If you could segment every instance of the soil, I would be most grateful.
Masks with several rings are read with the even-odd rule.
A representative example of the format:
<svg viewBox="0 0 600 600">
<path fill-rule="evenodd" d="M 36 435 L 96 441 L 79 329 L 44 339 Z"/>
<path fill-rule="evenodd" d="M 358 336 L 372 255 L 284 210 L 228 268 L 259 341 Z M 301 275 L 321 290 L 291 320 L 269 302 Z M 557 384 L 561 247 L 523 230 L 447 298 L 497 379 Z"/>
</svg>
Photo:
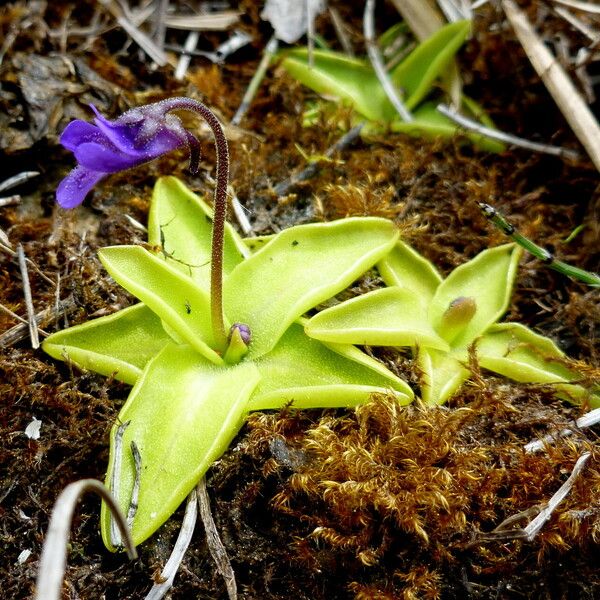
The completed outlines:
<svg viewBox="0 0 600 600">
<path fill-rule="evenodd" d="M 398 411 L 389 398 L 377 398 L 356 410 L 254 413 L 228 451 L 206 476 L 214 518 L 235 572 L 240 598 L 309 599 L 600 598 L 596 553 L 600 550 L 600 457 L 597 428 L 581 431 L 537 454 L 525 454 L 524 443 L 561 428 L 587 410 L 555 399 L 549 387 L 513 383 L 481 371 L 473 361 L 473 379 L 444 408 L 415 405 Z M 476 202 L 490 201 L 526 234 L 568 262 L 589 270 L 599 270 L 600 178 L 524 55 L 499 9 L 489 3 L 478 12 L 473 36 L 458 57 L 467 92 L 484 106 L 500 129 L 531 139 L 581 150 L 582 158 L 576 162 L 511 147 L 499 155 L 478 152 L 458 139 L 431 141 L 390 134 L 352 144 L 284 198 L 276 198 L 272 187 L 306 165 L 298 147 L 309 155 L 322 154 L 350 125 L 350 112 L 342 107 L 324 115 L 318 127 L 302 128 L 302 110 L 316 96 L 276 67 L 270 69 L 241 127 L 227 126 L 232 154 L 231 182 L 258 235 L 294 224 L 354 215 L 380 215 L 396 220 L 405 239 L 446 273 L 484 249 L 506 241 L 483 217 Z M 0 207 L 0 228 L 14 250 L 20 244 L 29 260 L 34 309 L 45 312 L 39 326 L 46 333 L 116 311 L 135 301 L 104 273 L 95 253 L 100 246 L 145 241 L 135 222 L 145 223 L 153 181 L 161 174 L 177 174 L 191 187 L 209 197 L 215 155 L 206 136 L 200 176 L 190 177 L 181 152 L 115 176 L 98 185 L 83 206 L 67 213 L 55 205 L 55 187 L 73 165 L 72 155 L 57 144 L 60 132 L 72 118 L 90 119 L 89 102 L 111 118 L 128 107 L 179 94 L 201 99 L 228 123 L 238 106 L 272 31 L 259 17 L 260 3 L 240 1 L 241 25 L 254 41 L 219 66 L 195 57 L 184 81 L 175 81 L 172 66 L 156 68 L 97 2 L 46 2 L 31 0 L 1 6 L 0 148 L 3 179 L 26 170 L 41 174 L 7 193 L 20 195 L 20 201 Z M 130 389 L 126 385 L 58 363 L 30 344 L 27 326 L 0 310 L 0 597 L 15 599 L 32 597 L 41 548 L 54 502 L 66 484 L 85 477 L 103 479 L 108 457 L 108 433 Z M 521 262 L 513 301 L 505 320 L 520 322 L 553 339 L 580 366 L 590 382 L 599 380 L 600 352 L 598 291 L 549 269 L 527 254 Z M 72 525 L 64 598 L 142 599 L 166 562 L 181 522 L 181 510 L 140 551 L 137 562 L 107 551 L 99 538 L 98 499 L 87 495 L 79 505 Z M 211 559 L 200 524 L 170 593 L 171 598 L 226 598 L 225 586 Z M 571 492 L 534 540 L 485 538 L 510 516 L 521 515 L 520 527 L 559 488 L 586 449 L 593 454 Z M 545 40 L 562 39 L 573 52 L 588 43 L 542 1 L 521 3 Z M 23 318 L 26 314 L 21 273 L 14 253 L 0 250 L 0 304 Z M 363 52 L 362 3 L 329 2 L 341 13 L 358 54 Z M 418 378 L 403 352 L 377 352 L 377 356 L 418 388 Z M 377 31 L 399 19 L 392 4 L 378 3 Z M 316 29 L 334 48 L 339 45 L 327 14 L 317 18 Z M 213 50 L 229 36 L 225 31 L 202 34 L 199 49 Z M 41 420 L 40 439 L 29 438 L 24 431 L 34 418 Z M 182 46 L 186 32 L 168 30 L 167 42 Z M 586 68 L 592 78 L 600 63 L 591 61 Z M 597 99 L 590 107 L 600 113 Z"/>
</svg>

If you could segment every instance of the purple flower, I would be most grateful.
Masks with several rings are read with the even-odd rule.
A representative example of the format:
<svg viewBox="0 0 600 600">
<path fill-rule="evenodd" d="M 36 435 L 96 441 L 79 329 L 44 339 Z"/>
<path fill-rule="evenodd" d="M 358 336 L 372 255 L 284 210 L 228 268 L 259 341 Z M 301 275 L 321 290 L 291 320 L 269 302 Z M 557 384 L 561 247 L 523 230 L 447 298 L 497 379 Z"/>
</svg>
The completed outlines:
<svg viewBox="0 0 600 600">
<path fill-rule="evenodd" d="M 81 120 L 75 120 L 66 127 L 60 138 L 60 143 L 74 154 L 78 164 L 59 185 L 56 194 L 58 204 L 62 207 L 69 209 L 81 204 L 89 191 L 106 175 L 128 169 L 149 161 L 184 145 L 188 146 L 190 157 L 190 171 L 197 172 L 200 156 L 199 143 L 195 136 L 186 130 L 177 116 L 168 113 L 173 110 L 192 110 L 197 113 L 196 102 L 187 98 L 173 98 L 129 110 L 114 121 L 107 120 L 91 105 L 95 115 L 95 125 Z"/>
</svg>

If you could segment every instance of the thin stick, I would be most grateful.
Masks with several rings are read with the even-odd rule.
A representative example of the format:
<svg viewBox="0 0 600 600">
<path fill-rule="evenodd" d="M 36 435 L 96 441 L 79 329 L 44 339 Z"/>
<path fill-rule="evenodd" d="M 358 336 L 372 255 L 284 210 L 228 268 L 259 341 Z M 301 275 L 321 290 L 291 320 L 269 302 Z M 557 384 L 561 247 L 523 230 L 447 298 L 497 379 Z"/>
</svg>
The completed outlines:
<svg viewBox="0 0 600 600">
<path fill-rule="evenodd" d="M 0 311 L 2 311 L 11 317 L 26 325 L 30 325 L 28 321 L 0 303 Z"/>
<path fill-rule="evenodd" d="M 562 437 L 570 436 L 574 433 L 574 429 L 565 428 L 556 433 L 547 435 L 540 439 L 532 441 L 525 445 L 524 448 L 525 452 L 532 453 L 542 450 L 546 445 L 555 441 Z M 573 427 L 579 429 L 590 427 L 600 422 L 600 407 L 587 413 L 573 422 Z"/>
<path fill-rule="evenodd" d="M 590 2 L 585 2 L 577 0 L 552 0 L 556 3 L 562 4 L 569 7 L 586 12 L 600 14 L 600 8 L 597 4 L 593 4 Z"/>
<path fill-rule="evenodd" d="M 175 72 L 174 76 L 176 80 L 183 80 L 191 62 L 192 57 L 191 52 L 195 50 L 199 40 L 199 33 L 196 31 L 191 31 L 188 35 L 184 44 L 184 52 L 180 57 Z"/>
<path fill-rule="evenodd" d="M 316 15 L 315 13 L 314 17 L 311 13 L 311 0 L 304 0 L 305 4 L 307 19 L 307 28 L 306 26 L 307 35 L 308 66 L 312 69 L 314 66 L 314 58 L 315 36 L 315 28 L 314 19 Z"/>
<path fill-rule="evenodd" d="M 278 197 L 286 195 L 292 187 L 301 182 L 309 179 L 315 175 L 319 168 L 320 161 L 315 161 L 309 163 L 301 172 L 288 178 L 274 186 L 274 192 Z M 361 122 L 346 133 L 334 144 L 327 149 L 323 155 L 327 158 L 331 158 L 335 153 L 344 149 L 358 138 L 366 122 Z"/>
<path fill-rule="evenodd" d="M 26 257 L 26 263 L 31 266 L 34 270 L 38 274 L 48 283 L 53 287 L 57 284 L 51 279 L 45 275 L 37 265 L 37 264 L 30 259 Z M 0 241 L 0 250 L 9 254 L 14 257 L 17 256 L 17 252 L 10 247 Z"/>
<path fill-rule="evenodd" d="M 600 276 L 594 273 L 586 271 L 555 259 L 553 255 L 547 250 L 539 246 L 521 234 L 503 217 L 491 205 L 484 203 L 478 203 L 485 217 L 506 235 L 510 237 L 518 244 L 549 267 L 567 276 L 585 283 L 594 287 L 600 287 Z"/>
<path fill-rule="evenodd" d="M 21 323 L 14 326 L 2 334 L 0 336 L 0 348 L 4 348 L 9 347 L 25 338 L 27 334 L 28 323 L 26 324 Z M 39 312 L 35 316 L 35 321 L 37 325 L 39 325 L 51 316 L 56 311 L 55 307 L 49 307 Z M 72 297 L 69 298 L 61 302 L 59 307 L 60 312 L 64 314 L 72 311 L 77 307 Z M 46 333 L 41 330 L 39 331 L 45 335 Z"/>
<path fill-rule="evenodd" d="M 187 501 L 186 508 L 181 528 L 172 552 L 160 575 L 161 579 L 161 583 L 155 583 L 144 600 L 161 600 L 167 592 L 173 586 L 173 581 L 191 541 L 197 519 L 197 493 L 194 488 L 188 496 Z"/>
<path fill-rule="evenodd" d="M 539 512 L 538 516 L 531 521 L 524 529 L 524 536 L 527 541 L 532 541 L 536 536 L 544 525 L 551 517 L 553 513 L 561 502 L 567 497 L 575 483 L 577 478 L 583 469 L 588 460 L 591 456 L 591 452 L 586 452 L 578 459 L 571 474 L 567 480 L 551 498 L 543 509 Z"/>
<path fill-rule="evenodd" d="M 31 290 L 27 267 L 26 259 L 22 245 L 18 243 L 17 252 L 19 267 L 21 272 L 24 296 L 28 318 L 29 330 L 32 348 L 35 349 L 39 348 L 40 343 L 35 316 L 35 310 L 33 306 Z"/>
<path fill-rule="evenodd" d="M 168 62 L 167 54 L 148 36 L 135 26 L 135 25 L 125 14 L 119 5 L 113 0 L 98 0 L 102 6 L 110 12 L 117 22 L 154 62 L 159 66 L 165 66 Z"/>
<path fill-rule="evenodd" d="M 0 208 L 3 207 L 12 205 L 20 203 L 21 199 L 21 197 L 19 194 L 15 194 L 10 196 L 0 198 Z"/>
<path fill-rule="evenodd" d="M 0 183 L 0 192 L 3 192 L 7 190 L 22 184 L 39 175 L 40 173 L 36 171 L 26 171 L 17 174 L 1 182 Z"/>
<path fill-rule="evenodd" d="M 207 539 L 208 548 L 220 574 L 224 578 L 229 599 L 232 600 L 237 600 L 237 588 L 234 573 L 225 548 L 220 538 L 210 510 L 210 502 L 206 487 L 205 478 L 202 478 L 196 488 L 201 518 L 205 528 Z"/>
<path fill-rule="evenodd" d="M 265 48 L 263 55 L 255 73 L 252 78 L 237 110 L 231 121 L 232 125 L 238 126 L 248 110 L 256 94 L 274 54 L 278 51 L 278 39 L 273 35 L 268 42 Z"/>
<path fill-rule="evenodd" d="M 533 541 L 546 522 L 550 519 L 552 515 L 560 503 L 567 497 L 584 467 L 591 455 L 591 452 L 586 452 L 580 456 L 575 464 L 570 476 L 551 498 L 538 514 L 525 528 L 513 529 L 509 529 L 512 524 L 521 518 L 527 516 L 533 509 L 528 510 L 508 518 L 491 532 L 482 534 L 474 543 L 485 540 L 499 540 L 524 539 L 529 542 Z"/>
<path fill-rule="evenodd" d="M 332 24 L 345 54 L 351 57 L 355 56 L 354 50 L 351 42 L 345 30 L 345 25 L 339 12 L 335 7 L 329 7 L 328 9 Z"/>
<path fill-rule="evenodd" d="M 513 0 L 502 0 L 501 5 L 516 35 L 523 47 L 532 65 L 550 93 L 575 134 L 584 147 L 595 166 L 600 170 L 600 127 L 596 118 L 575 87 L 567 74 L 550 52 L 543 42 L 535 32 L 524 11 L 521 10 Z"/>
<path fill-rule="evenodd" d="M 444 115 L 462 127 L 467 130 L 474 131 L 483 136 L 534 151 L 567 158 L 571 160 L 576 160 L 582 157 L 577 151 L 566 148 L 533 142 L 510 134 L 489 128 L 457 112 L 455 108 L 442 104 L 438 104 L 436 108 L 438 112 Z"/>
<path fill-rule="evenodd" d="M 66 556 L 72 518 L 77 503 L 82 494 L 89 491 L 96 493 L 103 499 L 116 519 L 123 537 L 129 558 L 133 560 L 137 558 L 137 553 L 124 517 L 112 495 L 101 482 L 94 479 L 85 479 L 70 484 L 64 489 L 58 498 L 53 509 L 40 560 L 36 585 L 35 600 L 61 600 L 62 584 L 66 566 Z"/>
<path fill-rule="evenodd" d="M 155 28 L 154 37 L 155 42 L 160 49 L 164 48 L 166 29 L 166 23 L 165 23 L 169 0 L 157 0 L 156 4 L 158 5 L 154 17 L 155 21 L 154 24 Z"/>
<path fill-rule="evenodd" d="M 413 117 L 403 103 L 398 94 L 393 83 L 386 70 L 375 40 L 374 19 L 375 0 L 367 0 L 364 11 L 363 24 L 364 36 L 367 48 L 369 58 L 377 77 L 390 101 L 398 113 L 403 122 L 413 122 Z"/>
<path fill-rule="evenodd" d="M 236 194 L 230 191 L 230 200 L 232 209 L 235 216 L 241 229 L 245 236 L 251 235 L 252 231 L 252 225 L 248 219 L 246 215 L 245 210 L 243 206 L 239 200 Z"/>
</svg>

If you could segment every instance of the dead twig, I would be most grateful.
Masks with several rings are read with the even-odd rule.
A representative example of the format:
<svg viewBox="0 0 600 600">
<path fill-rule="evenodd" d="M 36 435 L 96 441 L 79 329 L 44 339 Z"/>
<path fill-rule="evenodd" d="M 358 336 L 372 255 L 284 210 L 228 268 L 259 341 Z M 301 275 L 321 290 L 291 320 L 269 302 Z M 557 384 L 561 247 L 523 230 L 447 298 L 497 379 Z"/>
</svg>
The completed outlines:
<svg viewBox="0 0 600 600">
<path fill-rule="evenodd" d="M 346 31 L 346 27 L 338 10 L 333 7 L 329 7 L 328 9 L 332 24 L 336 33 L 336 35 L 342 47 L 345 54 L 351 57 L 355 56 L 353 47 L 349 37 Z"/>
<path fill-rule="evenodd" d="M 593 426 L 600 421 L 600 407 L 587 413 L 573 422 L 573 429 L 569 428 L 565 428 L 558 432 L 547 435 L 540 439 L 532 441 L 525 445 L 524 450 L 528 453 L 533 453 L 542 450 L 546 445 L 555 441 L 563 437 L 569 436 L 573 434 L 575 429 L 582 429 Z"/>
<path fill-rule="evenodd" d="M 403 122 L 412 122 L 414 119 L 400 98 L 394 85 L 386 70 L 375 40 L 374 19 L 375 0 L 367 0 L 365 7 L 363 20 L 364 34 L 368 56 L 379 81 L 390 101 L 396 110 Z"/>
<path fill-rule="evenodd" d="M 33 304 L 30 284 L 24 250 L 21 244 L 18 244 L 17 249 L 17 254 L 22 280 L 23 290 L 28 320 L 29 332 L 32 348 L 35 349 L 39 348 L 39 337 L 37 327 L 37 323 L 35 319 L 35 310 Z"/>
<path fill-rule="evenodd" d="M 73 298 L 69 297 L 58 304 L 58 310 L 55 306 L 46 308 L 35 315 L 35 322 L 38 326 L 54 316 L 57 317 L 72 312 L 77 306 Z M 29 324 L 19 323 L 0 335 L 0 348 L 7 348 L 20 341 L 26 337 Z"/>
<path fill-rule="evenodd" d="M 202 15 L 172 15 L 167 17 L 165 21 L 167 27 L 174 29 L 200 31 L 214 31 L 227 30 L 233 25 L 238 22 L 241 13 L 237 11 L 222 11 L 224 12 Z"/>
<path fill-rule="evenodd" d="M 596 168 L 600 171 L 600 127 L 596 119 L 566 73 L 534 31 L 526 15 L 516 4 L 513 0 L 502 0 L 502 7 L 532 65 L 544 83 L 575 134 L 586 150 Z"/>
<path fill-rule="evenodd" d="M 69 532 L 74 511 L 79 498 L 86 492 L 94 492 L 102 498 L 116 518 L 124 540 L 128 556 L 132 560 L 137 559 L 137 553 L 124 517 L 112 495 L 101 482 L 94 479 L 85 479 L 69 484 L 61 493 L 54 506 L 40 560 L 36 585 L 35 600 L 61 600 L 62 584 L 66 566 L 66 557 Z"/>
<path fill-rule="evenodd" d="M 586 2 L 578 0 L 552 0 L 556 3 L 564 5 L 582 11 L 596 14 L 600 14 L 600 7 L 596 4 L 590 2 Z"/>
<path fill-rule="evenodd" d="M 168 62 L 167 54 L 147 35 L 140 30 L 125 14 L 121 7 L 113 0 L 97 0 L 115 18 L 117 22 L 148 56 L 159 66 L 165 66 Z"/>
<path fill-rule="evenodd" d="M 4 180 L 0 184 L 0 193 L 24 183 L 35 177 L 39 176 L 40 173 L 36 171 L 26 171 L 17 174 Z"/>
<path fill-rule="evenodd" d="M 577 461 L 569 477 L 565 482 L 550 499 L 545 507 L 541 508 L 536 516 L 525 528 L 509 529 L 514 523 L 530 515 L 536 509 L 533 508 L 508 518 L 491 532 L 481 534 L 475 543 L 482 541 L 524 539 L 529 542 L 533 541 L 546 522 L 550 519 L 552 515 L 558 506 L 567 496 L 573 487 L 585 465 L 591 456 L 591 452 L 584 452 Z"/>
<path fill-rule="evenodd" d="M 183 80 L 186 74 L 190 64 L 192 56 L 191 52 L 196 49 L 199 39 L 199 32 L 195 31 L 191 31 L 188 35 L 184 44 L 184 48 L 185 53 L 182 53 L 177 64 L 174 76 L 176 80 Z"/>
<path fill-rule="evenodd" d="M 147 595 L 145 600 L 161 600 L 173 584 L 174 578 L 179 568 L 191 541 L 197 519 L 197 493 L 195 488 L 188 494 L 186 508 L 181 528 L 172 552 L 160 575 L 162 581 L 155 584 Z"/>
<path fill-rule="evenodd" d="M 273 35 L 266 45 L 263 55 L 254 75 L 251 80 L 239 106 L 231 121 L 232 125 L 238 126 L 248 110 L 256 94 L 274 54 L 278 51 L 278 39 Z"/>
<path fill-rule="evenodd" d="M 53 287 L 55 287 L 56 283 L 42 272 L 35 262 L 26 257 L 26 263 L 33 268 L 36 273 L 40 275 L 43 279 Z M 6 244 L 6 241 L 0 241 L 0 251 L 4 251 L 14 257 L 18 258 L 17 253 L 11 246 Z M 0 240 L 2 237 L 0 235 Z"/>
<path fill-rule="evenodd" d="M 208 547 L 211 555 L 216 564 L 218 570 L 225 582 L 229 600 L 237 600 L 237 587 L 234 573 L 225 548 L 220 538 L 210 510 L 210 502 L 207 491 L 205 479 L 203 477 L 196 488 L 200 513 L 206 534 Z"/>
<path fill-rule="evenodd" d="M 574 160 L 581 158 L 578 152 L 567 148 L 554 146 L 530 141 L 511 134 L 489 128 L 461 114 L 455 109 L 443 104 L 438 104 L 436 108 L 441 113 L 465 129 L 489 138 L 537 152 L 558 156 Z"/>
<path fill-rule="evenodd" d="M 7 197 L 4 197 L 0 198 L 0 208 L 16 204 L 19 204 L 21 200 L 21 196 L 19 194 L 15 194 Z"/>
</svg>

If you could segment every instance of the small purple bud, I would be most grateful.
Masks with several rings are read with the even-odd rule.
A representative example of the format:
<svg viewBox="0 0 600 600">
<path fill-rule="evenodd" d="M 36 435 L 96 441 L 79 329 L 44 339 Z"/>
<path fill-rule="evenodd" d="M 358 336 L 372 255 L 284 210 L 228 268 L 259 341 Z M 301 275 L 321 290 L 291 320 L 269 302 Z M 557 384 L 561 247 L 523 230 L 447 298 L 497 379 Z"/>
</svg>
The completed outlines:
<svg viewBox="0 0 600 600">
<path fill-rule="evenodd" d="M 251 331 L 248 325 L 243 323 L 235 323 L 230 327 L 229 339 L 231 339 L 233 332 L 237 329 L 242 340 L 246 346 L 249 346 L 251 342 Z"/>
</svg>

